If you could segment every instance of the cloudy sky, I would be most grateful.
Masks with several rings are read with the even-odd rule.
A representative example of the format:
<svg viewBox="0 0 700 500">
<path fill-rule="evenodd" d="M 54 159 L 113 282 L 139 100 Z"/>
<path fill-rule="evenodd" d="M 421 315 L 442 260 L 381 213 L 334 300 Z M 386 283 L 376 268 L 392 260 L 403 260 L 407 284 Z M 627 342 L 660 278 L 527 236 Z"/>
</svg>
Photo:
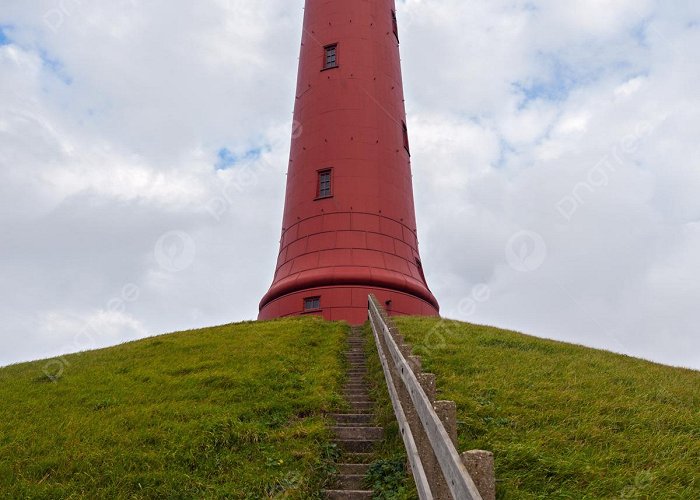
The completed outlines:
<svg viewBox="0 0 700 500">
<path fill-rule="evenodd" d="M 429 282 L 447 317 L 511 328 L 533 334 L 617 351 L 670 364 L 700 368 L 700 57 L 700 3 L 693 0 L 408 0 L 397 4 L 422 257 Z M 270 284 L 278 246 L 303 9 L 303 0 L 69 0 L 0 0 L 0 365 L 108 345 L 159 333 L 256 318 L 258 302 Z"/>
</svg>

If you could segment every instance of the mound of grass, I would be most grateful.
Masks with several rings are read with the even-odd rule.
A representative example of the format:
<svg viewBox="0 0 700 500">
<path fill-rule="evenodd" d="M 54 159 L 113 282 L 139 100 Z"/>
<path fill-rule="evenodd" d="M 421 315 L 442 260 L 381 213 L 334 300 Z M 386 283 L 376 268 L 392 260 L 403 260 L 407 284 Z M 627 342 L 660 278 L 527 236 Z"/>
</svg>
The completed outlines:
<svg viewBox="0 0 700 500">
<path fill-rule="evenodd" d="M 43 373 L 46 362 L 25 363 L 0 369 L 0 498 L 265 498 L 282 495 L 286 498 L 316 498 L 330 467 L 322 457 L 332 455 L 325 413 L 342 408 L 341 386 L 344 375 L 343 357 L 347 326 L 306 318 L 259 323 L 245 323 L 161 336 L 111 348 L 68 356 L 63 374 L 54 381 Z"/>
<path fill-rule="evenodd" d="M 417 353 L 423 356 L 424 371 L 436 373 L 439 399 L 455 400 L 458 406 L 459 432 L 459 450 L 484 449 L 495 452 L 499 498 L 536 499 L 610 498 L 625 499 L 661 498 L 700 499 L 700 372 L 667 367 L 607 352 L 535 338 L 494 328 L 429 318 L 396 318 L 396 324 Z"/>
</svg>

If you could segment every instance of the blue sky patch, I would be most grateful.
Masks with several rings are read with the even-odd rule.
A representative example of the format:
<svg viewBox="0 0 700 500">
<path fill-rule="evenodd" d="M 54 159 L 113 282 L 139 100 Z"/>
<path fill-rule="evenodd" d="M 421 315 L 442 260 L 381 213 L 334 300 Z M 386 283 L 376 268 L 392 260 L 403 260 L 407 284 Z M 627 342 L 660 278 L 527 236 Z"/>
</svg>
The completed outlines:
<svg viewBox="0 0 700 500">
<path fill-rule="evenodd" d="M 67 74 L 65 67 L 61 61 L 55 58 L 50 56 L 45 50 L 41 50 L 39 54 L 41 58 L 43 66 L 46 69 L 50 72 L 65 84 L 70 86 L 73 82 L 73 79 Z"/>
<path fill-rule="evenodd" d="M 526 106 L 529 102 L 537 100 L 543 100 L 559 102 L 565 101 L 573 90 L 578 87 L 590 82 L 595 79 L 593 74 L 589 75 L 582 74 L 569 65 L 565 64 L 562 60 L 556 58 L 552 58 L 548 61 L 549 71 L 541 77 L 526 82 L 520 81 L 513 84 L 516 90 L 522 94 L 523 100 L 521 103 L 521 108 Z"/>
<path fill-rule="evenodd" d="M 0 25 L 0 46 L 8 45 L 12 43 L 12 42 L 7 33 L 10 28 L 11 30 L 11 26 L 5 25 Z"/>
<path fill-rule="evenodd" d="M 254 161 L 260 158 L 264 151 L 269 151 L 269 146 L 259 146 L 249 149 L 241 154 L 234 153 L 229 149 L 225 147 L 220 149 L 217 154 L 218 161 L 215 166 L 216 170 L 225 170 L 244 162 Z"/>
</svg>

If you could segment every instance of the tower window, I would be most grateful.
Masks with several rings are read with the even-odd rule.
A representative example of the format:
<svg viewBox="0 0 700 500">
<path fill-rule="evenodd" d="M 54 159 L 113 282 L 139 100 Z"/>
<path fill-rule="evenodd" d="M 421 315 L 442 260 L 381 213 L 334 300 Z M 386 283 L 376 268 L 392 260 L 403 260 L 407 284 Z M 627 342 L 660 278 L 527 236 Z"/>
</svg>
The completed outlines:
<svg viewBox="0 0 700 500">
<path fill-rule="evenodd" d="M 392 21 L 392 27 L 393 31 L 398 43 L 399 39 L 398 30 L 398 26 L 396 13 L 395 9 L 391 11 Z"/>
<path fill-rule="evenodd" d="M 406 150 L 409 154 L 410 156 L 410 151 L 408 135 L 407 127 L 405 122 L 402 122 L 403 143 L 403 145 Z"/>
<path fill-rule="evenodd" d="M 317 198 L 326 198 L 332 196 L 332 173 L 331 169 L 326 169 L 318 172 L 318 187 Z"/>
<path fill-rule="evenodd" d="M 318 297 L 309 297 L 304 299 L 304 311 L 313 311 L 320 310 L 321 306 L 320 305 L 320 297 L 316 296 Z"/>
<path fill-rule="evenodd" d="M 337 61 L 337 44 L 332 44 L 324 47 L 325 53 L 324 65 L 324 69 L 329 69 L 334 68 L 338 66 Z"/>
</svg>

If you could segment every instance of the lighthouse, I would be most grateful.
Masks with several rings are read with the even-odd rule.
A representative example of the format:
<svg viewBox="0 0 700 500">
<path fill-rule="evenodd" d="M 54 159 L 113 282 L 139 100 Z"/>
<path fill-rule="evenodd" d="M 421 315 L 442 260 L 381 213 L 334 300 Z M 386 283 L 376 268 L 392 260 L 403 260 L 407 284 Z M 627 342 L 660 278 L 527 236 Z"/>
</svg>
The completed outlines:
<svg viewBox="0 0 700 500">
<path fill-rule="evenodd" d="M 394 0 L 364 0 L 346 1 L 306 0 L 294 111 L 294 117 L 279 254 L 271 287 L 260 302 L 259 320 L 315 313 L 329 320 L 344 320 L 359 325 L 367 319 L 367 295 L 373 293 L 392 315 L 439 315 L 439 305 L 427 285 L 419 252 L 412 185 L 410 144 L 405 111 L 399 49 L 399 35 Z"/>
</svg>

